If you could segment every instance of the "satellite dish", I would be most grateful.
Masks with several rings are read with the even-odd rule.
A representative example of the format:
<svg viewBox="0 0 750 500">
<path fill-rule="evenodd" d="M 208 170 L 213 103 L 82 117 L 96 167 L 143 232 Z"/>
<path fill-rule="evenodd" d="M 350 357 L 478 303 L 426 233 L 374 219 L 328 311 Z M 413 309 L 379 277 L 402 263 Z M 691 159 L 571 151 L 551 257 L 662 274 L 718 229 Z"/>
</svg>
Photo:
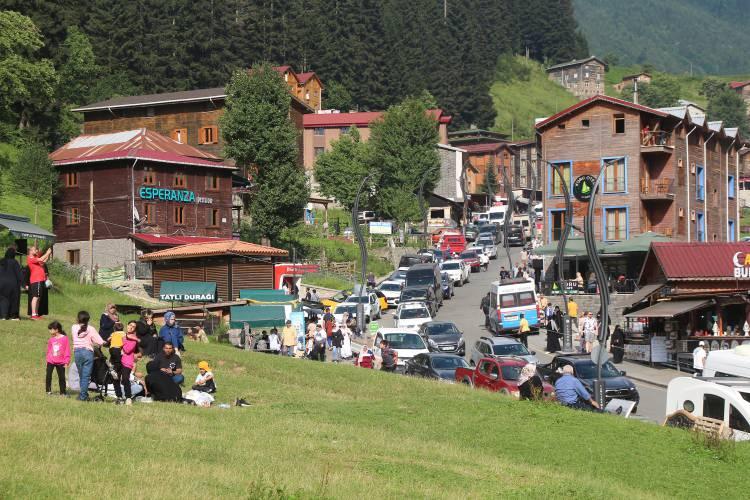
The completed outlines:
<svg viewBox="0 0 750 500">
<path fill-rule="evenodd" d="M 592 347 L 591 358 L 592 362 L 597 365 L 603 365 L 609 358 L 609 354 L 606 349 L 601 348 L 601 344 L 597 344 Z"/>
</svg>

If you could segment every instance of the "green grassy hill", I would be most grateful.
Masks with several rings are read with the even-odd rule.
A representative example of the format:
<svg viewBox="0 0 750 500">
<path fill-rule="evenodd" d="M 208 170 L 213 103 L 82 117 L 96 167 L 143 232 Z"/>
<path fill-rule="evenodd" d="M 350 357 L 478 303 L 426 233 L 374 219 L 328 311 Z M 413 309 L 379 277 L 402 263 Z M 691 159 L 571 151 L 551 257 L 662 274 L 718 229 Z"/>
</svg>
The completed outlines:
<svg viewBox="0 0 750 500">
<path fill-rule="evenodd" d="M 0 490 L 6 498 L 95 498 L 105 494 L 114 498 L 154 497 L 343 498 L 637 498 L 714 497 L 719 490 L 724 498 L 746 498 L 746 464 L 750 462 L 750 446 L 728 444 L 717 449 L 707 448 L 686 432 L 608 416 L 580 413 L 551 404 L 520 402 L 466 387 L 418 380 L 342 365 L 324 364 L 248 353 L 220 344 L 190 344 L 184 357 L 187 381 L 196 375 L 196 362 L 205 359 L 214 367 L 221 403 L 242 395 L 254 404 L 251 408 L 207 409 L 171 404 L 117 406 L 111 403 L 84 403 L 43 394 L 45 323 L 0 321 L 0 390 L 3 395 L 4 418 L 0 421 Z M 70 326 L 76 311 L 86 307 L 96 318 L 107 302 L 131 302 L 108 289 L 72 283 L 55 266 L 52 278 L 59 287 L 51 293 L 51 316 Z"/>
</svg>

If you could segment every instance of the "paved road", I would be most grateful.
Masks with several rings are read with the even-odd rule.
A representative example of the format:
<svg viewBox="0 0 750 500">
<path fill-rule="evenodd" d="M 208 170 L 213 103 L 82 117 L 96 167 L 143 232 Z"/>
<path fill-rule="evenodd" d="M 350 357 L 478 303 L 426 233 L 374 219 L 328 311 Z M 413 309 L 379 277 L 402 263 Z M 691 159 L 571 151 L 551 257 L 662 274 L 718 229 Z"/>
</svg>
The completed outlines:
<svg viewBox="0 0 750 500">
<path fill-rule="evenodd" d="M 456 289 L 456 293 L 453 299 L 445 301 L 438 314 L 439 319 L 454 322 L 464 334 L 468 354 L 469 350 L 480 337 L 490 335 L 484 327 L 484 320 L 479 306 L 482 296 L 489 291 L 491 282 L 498 279 L 500 266 L 509 268 L 507 256 L 504 248 L 498 247 L 498 259 L 491 261 L 489 270 L 471 274 L 470 283 Z M 662 388 L 641 383 L 636 383 L 641 397 L 637 418 L 658 422 L 663 421 L 666 396 L 666 391 Z M 529 337 L 530 350 L 535 350 L 540 362 L 545 363 L 552 358 L 543 351 L 546 341 L 543 335 Z M 392 311 L 380 320 L 381 325 L 387 327 L 393 326 Z M 511 248 L 511 257 L 514 262 L 520 262 L 520 248 Z"/>
</svg>

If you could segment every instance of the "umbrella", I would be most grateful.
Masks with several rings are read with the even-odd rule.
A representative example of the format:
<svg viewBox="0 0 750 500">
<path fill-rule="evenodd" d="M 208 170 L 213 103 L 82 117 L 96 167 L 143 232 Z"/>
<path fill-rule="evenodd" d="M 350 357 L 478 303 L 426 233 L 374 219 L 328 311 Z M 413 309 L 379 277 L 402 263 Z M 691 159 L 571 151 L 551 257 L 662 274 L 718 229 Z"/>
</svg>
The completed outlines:
<svg viewBox="0 0 750 500">
<path fill-rule="evenodd" d="M 643 252 L 647 252 L 649 249 L 652 242 L 669 242 L 674 241 L 673 239 L 658 233 L 648 231 L 632 238 L 609 245 L 604 249 L 604 253 L 620 253 Z"/>
</svg>

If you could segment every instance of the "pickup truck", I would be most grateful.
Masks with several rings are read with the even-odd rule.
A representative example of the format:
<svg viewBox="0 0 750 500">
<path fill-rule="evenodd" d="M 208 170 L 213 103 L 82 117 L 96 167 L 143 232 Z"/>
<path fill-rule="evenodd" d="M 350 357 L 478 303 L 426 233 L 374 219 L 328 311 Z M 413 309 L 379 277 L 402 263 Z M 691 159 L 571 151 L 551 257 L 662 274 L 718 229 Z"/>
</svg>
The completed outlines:
<svg viewBox="0 0 750 500">
<path fill-rule="evenodd" d="M 497 392 L 519 398 L 519 391 L 517 382 L 522 368 L 528 362 L 517 358 L 482 358 L 475 368 L 468 368 L 460 367 L 455 370 L 455 381 L 478 388 L 484 388 L 493 392 Z M 554 387 L 543 381 L 544 399 L 554 399 Z"/>
</svg>

